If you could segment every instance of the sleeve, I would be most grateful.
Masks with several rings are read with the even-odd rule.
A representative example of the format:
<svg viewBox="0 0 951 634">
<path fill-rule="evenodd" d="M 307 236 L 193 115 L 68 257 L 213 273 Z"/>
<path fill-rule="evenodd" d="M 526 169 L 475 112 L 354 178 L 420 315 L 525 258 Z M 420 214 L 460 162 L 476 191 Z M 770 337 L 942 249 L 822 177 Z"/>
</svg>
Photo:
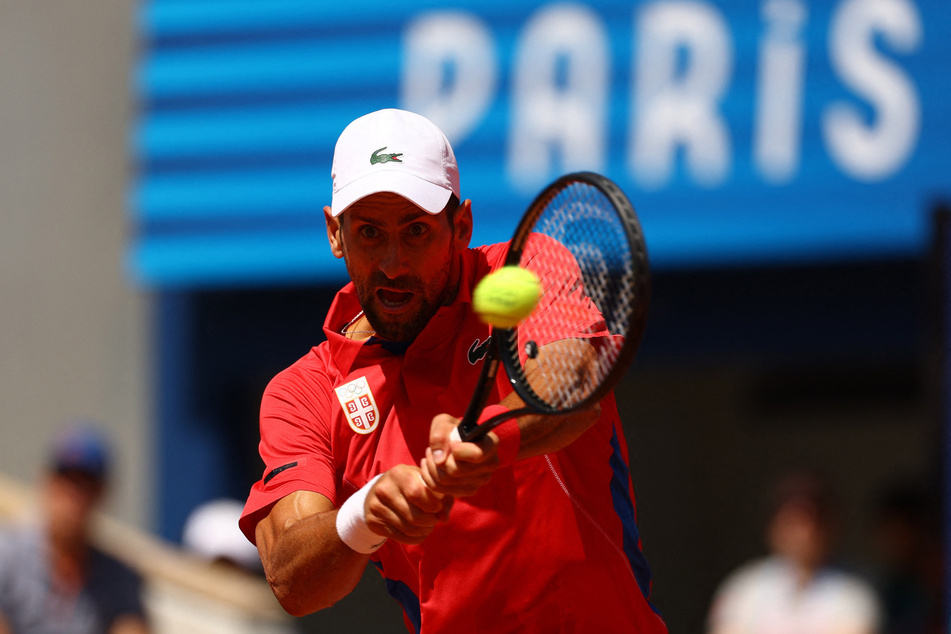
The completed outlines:
<svg viewBox="0 0 951 634">
<path fill-rule="evenodd" d="M 707 631 L 713 633 L 735 630 L 741 628 L 750 629 L 755 621 L 749 621 L 762 609 L 756 607 L 761 604 L 757 599 L 759 592 L 770 585 L 769 580 L 762 576 L 759 562 L 752 562 L 742 566 L 727 576 L 716 589 L 707 614 Z"/>
<path fill-rule="evenodd" d="M 143 602 L 143 581 L 140 574 L 125 564 L 96 549 L 93 555 L 95 559 L 94 568 L 87 590 L 91 595 L 105 622 L 111 624 L 120 618 L 130 616 L 145 619 L 146 613 Z"/>
<path fill-rule="evenodd" d="M 265 465 L 262 478 L 253 485 L 239 522 L 242 532 L 252 543 L 256 543 L 255 532 L 257 524 L 277 501 L 294 491 L 305 490 L 320 493 L 337 505 L 336 479 L 332 448 L 331 415 L 331 384 L 326 374 L 293 366 L 278 375 L 270 382 L 263 395 L 260 416 L 260 435 L 259 453 Z"/>
<path fill-rule="evenodd" d="M 883 627 L 883 609 L 879 598 L 872 587 L 861 578 L 849 575 L 843 575 L 841 596 L 835 606 L 838 612 L 835 621 L 841 625 L 841 631 L 872 632 L 877 632 Z"/>
</svg>

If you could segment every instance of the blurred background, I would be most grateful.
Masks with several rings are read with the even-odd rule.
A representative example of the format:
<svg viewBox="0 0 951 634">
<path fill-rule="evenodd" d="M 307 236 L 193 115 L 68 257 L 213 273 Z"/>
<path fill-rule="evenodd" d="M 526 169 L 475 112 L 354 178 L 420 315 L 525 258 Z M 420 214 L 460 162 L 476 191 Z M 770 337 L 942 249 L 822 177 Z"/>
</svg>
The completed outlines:
<svg viewBox="0 0 951 634">
<path fill-rule="evenodd" d="M 257 405 L 267 380 L 322 340 L 322 317 L 346 273 L 327 248 L 321 209 L 330 200 L 332 144 L 348 121 L 380 107 L 402 107 L 428 116 L 449 135 L 460 165 L 463 195 L 473 200 L 477 244 L 505 240 L 533 194 L 560 173 L 588 168 L 615 178 L 639 208 L 654 266 L 654 303 L 642 351 L 618 393 L 629 444 L 643 548 L 654 572 L 653 602 L 674 632 L 701 632 L 716 587 L 737 566 L 764 553 L 765 496 L 775 479 L 800 467 L 822 472 L 837 492 L 841 516 L 838 561 L 873 581 L 888 562 L 881 529 L 885 500 L 896 490 L 911 492 L 938 514 L 947 458 L 948 201 L 951 197 L 951 89 L 947 79 L 951 6 L 938 0 L 806 0 L 506 2 L 321 3 L 301 0 L 158 0 L 137 3 L 0 0 L 0 402 L 4 405 L 0 465 L 6 487 L 28 497 L 55 428 L 76 416 L 101 421 L 115 441 L 118 465 L 106 515 L 123 527 L 108 539 L 169 591 L 150 604 L 158 611 L 199 572 L 158 570 L 147 558 L 178 556 L 188 516 L 205 501 L 243 498 L 264 467 L 257 455 Z M 372 570 L 356 593 L 329 611 L 287 625 L 307 631 L 402 631 L 398 610 Z M 181 615 L 173 631 L 205 631 Z M 929 551 L 941 585 L 942 547 Z M 249 617 L 287 623 L 264 607 Z"/>
</svg>

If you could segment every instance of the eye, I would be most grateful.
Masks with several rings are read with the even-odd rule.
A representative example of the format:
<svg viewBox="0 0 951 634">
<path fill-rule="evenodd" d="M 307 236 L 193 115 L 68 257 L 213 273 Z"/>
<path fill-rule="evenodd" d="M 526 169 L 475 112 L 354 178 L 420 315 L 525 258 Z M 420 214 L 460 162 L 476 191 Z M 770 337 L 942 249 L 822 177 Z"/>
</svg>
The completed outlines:
<svg viewBox="0 0 951 634">
<path fill-rule="evenodd" d="M 364 224 L 358 228 L 358 232 L 361 237 L 369 239 L 375 238 L 379 235 L 379 231 L 377 227 L 368 224 Z"/>
<path fill-rule="evenodd" d="M 428 226 L 423 223 L 414 223 L 408 227 L 408 233 L 412 236 L 416 237 L 420 237 L 426 234 L 429 230 Z"/>
</svg>

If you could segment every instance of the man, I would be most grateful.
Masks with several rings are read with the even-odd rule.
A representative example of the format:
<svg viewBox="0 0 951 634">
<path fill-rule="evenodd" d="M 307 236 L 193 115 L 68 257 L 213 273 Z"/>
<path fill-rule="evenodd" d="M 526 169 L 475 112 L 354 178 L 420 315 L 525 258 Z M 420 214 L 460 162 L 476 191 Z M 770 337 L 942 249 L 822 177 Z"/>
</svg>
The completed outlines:
<svg viewBox="0 0 951 634">
<path fill-rule="evenodd" d="M 258 547 L 270 585 L 286 610 L 298 616 L 329 606 L 353 590 L 369 560 L 380 570 L 392 595 L 400 602 L 408 629 L 415 632 L 667 632 L 649 603 L 650 572 L 640 552 L 624 439 L 612 396 L 597 410 L 558 418 L 524 417 L 504 423 L 477 445 L 449 438 L 471 396 L 486 353 L 489 330 L 471 311 L 471 291 L 478 280 L 503 264 L 506 244 L 468 249 L 472 231 L 471 201 L 461 199 L 456 159 L 446 138 L 428 119 L 390 108 L 354 120 L 341 134 L 334 151 L 332 204 L 324 210 L 332 253 L 345 261 L 351 282 L 338 293 L 324 324 L 327 340 L 271 381 L 261 406 L 263 477 L 252 489 L 241 522 L 242 530 Z M 515 408 L 520 402 L 502 376 L 488 412 Z"/>
<path fill-rule="evenodd" d="M 89 531 L 92 515 L 105 494 L 110 459 L 107 444 L 99 432 L 87 425 L 76 425 L 67 428 L 56 438 L 48 471 L 43 482 L 41 499 L 43 514 L 41 527 L 21 527 L 0 533 L 0 634 L 145 634 L 148 630 L 140 595 L 141 581 L 138 574 L 90 544 Z"/>
<path fill-rule="evenodd" d="M 830 563 L 834 528 L 835 505 L 824 481 L 813 473 L 792 473 L 777 484 L 771 502 L 770 517 L 766 533 L 771 553 L 768 557 L 746 564 L 727 578 L 717 592 L 710 611 L 708 627 L 711 634 L 768 634 L 789 632 L 799 634 L 873 634 L 879 631 L 880 609 L 872 588 L 860 578 L 837 568 Z"/>
</svg>

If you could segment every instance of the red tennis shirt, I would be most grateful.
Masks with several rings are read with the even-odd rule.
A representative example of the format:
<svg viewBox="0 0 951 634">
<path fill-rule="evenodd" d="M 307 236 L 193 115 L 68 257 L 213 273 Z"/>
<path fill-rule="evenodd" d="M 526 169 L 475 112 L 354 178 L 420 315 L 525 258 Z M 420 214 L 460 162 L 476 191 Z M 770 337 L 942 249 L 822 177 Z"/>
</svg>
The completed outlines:
<svg viewBox="0 0 951 634">
<path fill-rule="evenodd" d="M 456 499 L 448 522 L 440 525 L 419 545 L 405 545 L 389 539 L 371 558 L 385 579 L 388 590 L 402 606 L 407 627 L 411 632 L 498 633 L 611 631 L 666 634 L 666 626 L 649 603 L 651 573 L 641 552 L 626 445 L 613 395 L 603 401 L 600 421 L 565 449 L 500 468 L 475 496 Z M 256 525 L 279 499 L 297 490 L 316 491 L 338 506 L 376 475 L 400 464 L 419 464 L 428 445 L 431 420 L 441 412 L 461 417 L 476 386 L 490 331 L 471 311 L 471 292 L 477 280 L 503 264 L 507 245 L 500 244 L 463 251 L 460 290 L 453 304 L 441 307 L 420 335 L 403 352 L 373 341 L 352 341 L 340 333 L 362 310 L 351 283 L 336 296 L 323 327 L 327 340 L 271 380 L 262 400 L 260 453 L 265 463 L 264 477 L 253 486 L 239 525 L 253 543 Z M 490 402 L 497 402 L 511 390 L 502 371 Z"/>
</svg>

